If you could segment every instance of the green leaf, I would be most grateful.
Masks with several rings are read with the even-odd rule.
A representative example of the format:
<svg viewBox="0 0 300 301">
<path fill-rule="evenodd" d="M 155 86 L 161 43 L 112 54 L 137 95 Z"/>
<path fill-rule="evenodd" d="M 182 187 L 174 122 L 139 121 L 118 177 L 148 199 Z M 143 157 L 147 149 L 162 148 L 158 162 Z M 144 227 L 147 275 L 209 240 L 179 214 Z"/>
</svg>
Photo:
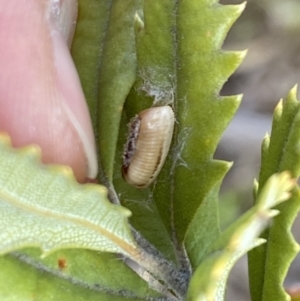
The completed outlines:
<svg viewBox="0 0 300 301">
<path fill-rule="evenodd" d="M 10 148 L 8 135 L 0 135 L 0 141 L 0 205 L 1 209 L 0 232 L 0 253 L 6 253 L 23 247 L 34 246 L 40 247 L 45 255 L 58 249 L 67 248 L 87 248 L 101 251 L 121 253 L 125 255 L 136 253 L 136 245 L 132 237 L 127 218 L 131 213 L 124 207 L 112 205 L 106 198 L 106 188 L 93 184 L 79 185 L 75 180 L 69 167 L 50 166 L 46 167 L 39 162 L 40 150 L 34 146 L 18 149 Z"/>
<path fill-rule="evenodd" d="M 38 300 L 46 301 L 53 300 L 71 300 L 75 301 L 88 300 L 130 300 L 151 300 L 156 300 L 157 294 L 150 290 L 147 284 L 125 265 L 112 254 L 98 253 L 82 250 L 65 250 L 54 253 L 45 259 L 41 260 L 37 256 L 33 256 L 33 251 L 28 257 L 28 252 L 22 254 L 16 253 L 2 257 L 0 257 L 0 296 L 1 300 L 18 300 L 31 301 L 33 297 Z M 62 260 L 65 260 L 65 267 L 61 268 L 58 266 Z"/>
<path fill-rule="evenodd" d="M 129 95 L 124 109 L 127 117 L 123 124 L 124 129 L 128 120 L 141 110 L 153 106 L 171 104 L 174 109 L 176 120 L 172 146 L 169 155 L 157 181 L 145 194 L 155 201 L 161 218 L 174 244 L 178 258 L 184 251 L 181 244 L 185 244 L 194 267 L 198 264 L 197 255 L 189 252 L 191 245 L 198 244 L 199 248 L 212 243 L 219 235 L 217 194 L 222 180 L 231 165 L 225 162 L 212 159 L 220 137 L 239 106 L 241 96 L 222 97 L 218 94 L 224 83 L 242 61 L 246 52 L 225 52 L 220 49 L 230 27 L 242 12 L 244 4 L 236 6 L 222 6 L 217 1 L 205 0 L 177 1 L 144 0 L 143 14 L 138 14 L 135 22 L 138 66 L 138 76 L 136 84 Z M 115 183 L 118 191 L 122 191 L 121 199 L 127 199 L 128 195 L 136 201 L 143 201 L 148 198 L 137 189 L 125 188 L 119 184 L 121 177 L 116 168 Z M 206 226 L 200 230 L 199 224 Z M 116 161 L 122 160 L 116 157 Z M 155 244 L 155 236 L 152 242 Z"/>
<path fill-rule="evenodd" d="M 178 46 L 177 50 L 178 62 L 176 72 L 177 82 L 175 108 L 177 115 L 178 126 L 175 135 L 175 147 L 177 151 L 175 158 L 180 160 L 172 163 L 176 165 L 173 181 L 174 188 L 172 201 L 174 209 L 172 225 L 176 230 L 179 241 L 183 240 L 193 219 L 198 219 L 197 223 L 202 222 L 198 218 L 202 203 L 213 188 L 217 186 L 225 175 L 229 167 L 227 162 L 213 160 L 213 156 L 219 140 L 238 107 L 241 96 L 223 97 L 216 95 L 224 83 L 239 65 L 245 54 L 240 52 L 222 52 L 220 49 L 228 31 L 243 10 L 244 5 L 232 6 L 223 6 L 214 1 L 195 1 L 183 1 L 179 2 L 177 11 L 178 15 L 176 23 L 178 27 L 177 36 Z M 214 208 L 209 212 L 205 212 L 209 219 L 213 238 L 218 228 L 217 202 L 215 201 Z M 185 245 L 193 242 L 185 240 Z"/>
<path fill-rule="evenodd" d="M 278 214 L 278 210 L 271 210 L 271 207 L 275 206 L 282 202 L 287 200 L 290 196 L 289 191 L 294 187 L 295 183 L 290 177 L 288 173 L 284 172 L 285 173 L 273 175 L 268 181 L 259 195 L 257 204 L 226 230 L 214 244 L 210 252 L 211 256 L 207 257 L 200 265 L 195 272 L 191 280 L 188 292 L 187 300 L 191 301 L 210 300 L 220 301 L 224 300 L 227 279 L 230 271 L 237 260 L 251 249 L 260 245 L 266 240 L 257 238 L 261 232 L 267 225 L 269 219 Z"/>
<path fill-rule="evenodd" d="M 79 0 L 79 17 L 72 49 L 72 54 L 81 79 L 86 97 L 89 105 L 97 140 L 101 174 L 111 180 L 113 173 L 113 167 L 115 155 L 122 110 L 126 97 L 135 81 L 136 71 L 136 65 L 135 42 L 133 25 L 135 12 L 139 9 L 141 0 L 117 0 L 113 1 L 109 0 Z"/>
<path fill-rule="evenodd" d="M 283 282 L 286 276 L 290 264 L 298 253 L 299 247 L 293 237 L 291 230 L 292 225 L 296 217 L 300 207 L 299 188 L 295 188 L 289 201 L 277 207 L 282 213 L 275 218 L 271 226 L 265 232 L 262 237 L 267 239 L 267 243 L 249 253 L 249 271 L 251 296 L 253 301 L 264 300 L 290 300 L 290 298 L 283 288 Z M 275 172 L 280 172 L 285 170 L 289 170 L 294 178 L 298 178 L 300 173 L 300 104 L 296 98 L 296 87 L 294 87 L 284 101 L 280 101 L 275 110 L 274 114 L 271 137 L 266 136 L 262 146 L 262 161 L 259 181 L 258 194 L 263 187 L 269 175 Z"/>
<path fill-rule="evenodd" d="M 148 284 L 140 278 L 121 261 L 117 259 L 115 255 L 106 253 L 96 253 L 91 251 L 83 250 L 62 250 L 52 254 L 43 260 L 39 258 L 38 253 L 31 250 L 28 251 L 0 257 L 0 296 L 1 300 L 25 300 L 31 301 L 33 297 L 38 300 L 105 300 L 150 300 L 156 300 L 157 294 L 149 289 Z"/>
<path fill-rule="evenodd" d="M 109 16 L 109 12 L 111 1 L 107 0 L 100 1 L 94 0 L 87 1 L 83 0 L 78 0 L 78 16 L 76 28 L 71 50 L 72 56 L 78 72 L 89 108 L 94 128 L 95 129 L 97 125 L 98 90 L 99 88 L 98 84 L 99 80 L 99 65 L 101 62 L 101 58 L 103 50 L 102 44 L 104 40 Z"/>
<path fill-rule="evenodd" d="M 186 287 L 186 282 L 178 283 L 176 280 L 181 274 L 172 263 L 167 261 L 135 232 L 135 238 L 138 238 L 138 244 L 133 239 L 127 218 L 130 214 L 129 210 L 119 205 L 112 205 L 106 198 L 106 188 L 93 184 L 79 185 L 75 180 L 69 167 L 57 166 L 44 166 L 38 160 L 39 148 L 32 146 L 16 150 L 8 146 L 9 138 L 3 134 L 0 138 L 0 168 L 1 172 L 0 179 L 0 204 L 2 216 L 0 223 L 0 254 L 7 253 L 21 248 L 34 246 L 41 247 L 43 257 L 57 250 L 68 248 L 82 248 L 101 251 L 119 253 L 134 260 L 141 269 L 150 283 L 157 282 L 155 289 L 161 292 L 172 290 L 182 296 Z"/>
<path fill-rule="evenodd" d="M 173 42 L 170 46 L 170 52 L 175 53 L 173 64 L 173 73 L 176 84 L 174 88 L 175 93 L 174 108 L 176 115 L 177 124 L 174 136 L 173 153 L 171 158 L 172 163 L 167 166 L 169 174 L 173 173 L 168 190 L 171 196 L 169 205 L 172 209 L 171 215 L 166 209 L 165 202 L 168 196 L 165 181 L 159 182 L 154 189 L 158 202 L 158 207 L 170 232 L 175 230 L 179 243 L 183 241 L 189 226 L 202 202 L 211 189 L 223 178 L 228 169 L 228 164 L 220 161 L 213 161 L 213 153 L 222 134 L 236 110 L 238 106 L 240 97 L 233 97 L 223 98 L 216 95 L 229 76 L 240 63 L 243 57 L 242 53 L 226 53 L 219 50 L 229 29 L 241 12 L 243 6 L 223 6 L 214 1 L 193 1 L 180 1 L 174 9 L 174 14 L 177 18 L 172 21 L 177 26 L 173 37 Z M 217 214 L 217 203 L 211 211 L 205 213 L 210 216 L 211 229 L 214 234 L 218 229 Z"/>
</svg>

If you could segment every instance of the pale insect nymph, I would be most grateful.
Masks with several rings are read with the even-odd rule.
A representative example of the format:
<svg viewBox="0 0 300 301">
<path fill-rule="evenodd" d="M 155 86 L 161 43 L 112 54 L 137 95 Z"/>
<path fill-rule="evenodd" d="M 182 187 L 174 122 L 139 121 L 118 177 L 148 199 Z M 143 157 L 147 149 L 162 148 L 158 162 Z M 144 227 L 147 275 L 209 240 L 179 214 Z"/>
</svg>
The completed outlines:
<svg viewBox="0 0 300 301">
<path fill-rule="evenodd" d="M 146 188 L 155 180 L 163 166 L 169 150 L 173 133 L 175 119 L 173 109 L 169 106 L 162 106 L 160 107 L 154 107 L 142 111 L 132 119 L 129 128 L 129 133 L 127 142 L 125 146 L 123 157 L 122 173 L 123 177 L 128 183 L 137 188 Z"/>
</svg>

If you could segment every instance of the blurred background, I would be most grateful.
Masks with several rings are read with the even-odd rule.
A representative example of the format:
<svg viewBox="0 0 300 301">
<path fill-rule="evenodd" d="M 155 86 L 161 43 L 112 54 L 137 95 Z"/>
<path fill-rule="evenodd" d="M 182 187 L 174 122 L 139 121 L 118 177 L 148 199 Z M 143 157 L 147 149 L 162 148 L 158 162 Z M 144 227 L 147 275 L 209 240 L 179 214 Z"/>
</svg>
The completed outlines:
<svg viewBox="0 0 300 301">
<path fill-rule="evenodd" d="M 266 132 L 270 133 L 273 110 L 280 99 L 286 96 L 289 91 L 296 83 L 300 83 L 300 0 L 248 0 L 245 11 L 232 28 L 223 46 L 224 50 L 240 50 L 249 49 L 245 60 L 239 68 L 223 87 L 222 95 L 244 94 L 243 101 L 236 115 L 224 134 L 215 157 L 229 161 L 234 161 L 234 165 L 226 177 L 221 193 L 221 210 L 223 228 L 230 222 L 252 205 L 252 192 L 253 180 L 257 177 L 260 166 L 260 148 L 262 140 Z M 227 300 L 250 301 L 247 276 L 247 261 L 244 257 L 237 265 L 230 277 L 230 283 L 227 295 Z M 300 257 L 294 261 L 284 285 L 289 288 L 299 285 L 300 281 Z M 294 225 L 295 240 L 300 241 L 300 219 Z M 221 4 L 237 4 L 243 2 L 236 0 L 221 0 Z"/>
</svg>

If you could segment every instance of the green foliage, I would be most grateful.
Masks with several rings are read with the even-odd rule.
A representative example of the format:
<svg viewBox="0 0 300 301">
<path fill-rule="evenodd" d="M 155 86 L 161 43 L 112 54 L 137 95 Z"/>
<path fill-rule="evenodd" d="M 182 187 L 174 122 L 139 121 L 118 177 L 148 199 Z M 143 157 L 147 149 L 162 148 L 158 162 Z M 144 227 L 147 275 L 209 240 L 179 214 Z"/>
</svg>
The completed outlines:
<svg viewBox="0 0 300 301">
<path fill-rule="evenodd" d="M 20 253 L 14 253 L 0 258 L 1 271 L 0 272 L 0 292 L 1 300 L 18 300 L 31 301 L 33 295 L 40 300 L 105 300 L 127 300 L 131 298 L 135 300 L 145 300 L 144 296 L 153 297 L 157 296 L 158 294 L 150 290 L 148 284 L 145 282 L 134 272 L 112 254 L 104 253 L 97 253 L 82 249 L 80 253 L 75 250 L 62 250 L 54 253 L 44 259 L 40 259 L 39 252 L 32 250 Z"/>
<path fill-rule="evenodd" d="M 135 80 L 136 66 L 135 41 L 133 26 L 133 20 L 135 12 L 141 7 L 141 0 L 117 0 L 113 1 L 109 0 L 81 0 L 79 3 L 79 17 L 72 49 L 73 57 L 77 67 L 87 100 L 89 105 L 98 144 L 99 157 L 101 170 L 110 181 L 112 179 L 113 171 L 113 164 L 115 155 L 120 122 L 122 114 L 122 109 L 127 95 Z"/>
<path fill-rule="evenodd" d="M 132 238 L 126 218 L 131 214 L 127 209 L 120 206 L 112 205 L 106 198 L 106 191 L 103 187 L 93 184 L 79 185 L 75 180 L 71 171 L 68 167 L 51 166 L 47 167 L 42 166 L 38 159 L 40 150 L 33 146 L 13 151 L 9 145 L 9 138 L 3 134 L 0 138 L 0 157 L 5 159 L 0 161 L 0 184 L 1 188 L 0 197 L 1 206 L 0 235 L 1 246 L 0 253 L 6 253 L 21 247 L 36 246 L 40 247 L 45 255 L 58 249 L 67 248 L 87 248 L 101 251 L 121 253 L 127 255 L 129 250 L 135 249 L 135 243 Z"/>
<path fill-rule="evenodd" d="M 228 52 L 221 50 L 227 32 L 244 9 L 245 4 L 224 6 L 213 0 L 114 0 L 79 0 L 79 18 L 72 50 L 90 110 L 97 141 L 100 173 L 98 180 L 108 188 L 94 184 L 78 185 L 67 167 L 46 167 L 38 161 L 38 149 L 32 146 L 17 150 L 10 147 L 6 136 L 0 136 L 0 204 L 1 216 L 0 253 L 10 253 L 0 258 L 0 298 L 7 301 L 13 295 L 15 299 L 31 300 L 33 295 L 40 300 L 179 300 L 223 300 L 228 275 L 235 262 L 251 249 L 266 241 L 258 237 L 268 225 L 269 220 L 280 211 L 271 209 L 275 205 L 282 212 L 263 236 L 269 241 L 250 255 L 251 286 L 253 300 L 283 300 L 286 296 L 281 287 L 286 271 L 298 248 L 290 233 L 290 228 L 299 208 L 299 188 L 293 188 L 290 200 L 277 206 L 281 202 L 287 200 L 295 183 L 285 170 L 289 170 L 294 178 L 299 177 L 299 106 L 293 89 L 283 105 L 278 106 L 275 113 L 271 138 L 267 137 L 264 142 L 262 164 L 255 206 L 222 233 L 219 228 L 218 195 L 221 182 L 232 164 L 212 159 L 221 136 L 239 106 L 241 96 L 222 97 L 218 95 L 224 83 L 242 61 L 246 52 Z M 125 183 L 121 175 L 122 154 L 129 120 L 144 108 L 171 104 L 177 118 L 171 148 L 165 164 L 158 178 L 150 188 L 139 190 Z M 37 249 L 18 250 L 25 247 L 37 247 L 42 250 L 43 258 Z M 107 189 L 110 200 L 118 205 L 112 205 L 107 199 Z M 276 263 L 280 270 L 274 273 Z M 284 256 L 278 251 L 285 249 Z M 118 253 L 122 256 L 104 252 Z"/>
<path fill-rule="evenodd" d="M 268 240 L 266 244 L 252 251 L 249 255 L 249 268 L 251 296 L 253 301 L 262 300 L 290 300 L 290 298 L 283 288 L 283 282 L 286 276 L 290 264 L 298 253 L 299 247 L 291 232 L 292 225 L 300 209 L 299 188 L 294 189 L 291 199 L 286 203 L 279 206 L 281 214 L 275 218 L 271 226 L 262 236 Z M 259 179 L 258 194 L 270 175 L 276 172 L 281 172 L 285 170 L 289 170 L 294 178 L 298 178 L 300 174 L 300 153 L 299 149 L 300 137 L 300 104 L 296 98 L 296 87 L 294 87 L 284 101 L 280 101 L 275 110 L 274 115 L 271 136 L 266 136 L 263 142 L 262 149 L 262 161 Z"/>
<path fill-rule="evenodd" d="M 270 218 L 280 213 L 276 210 L 271 210 L 271 208 L 287 200 L 290 196 L 289 192 L 295 184 L 291 179 L 288 173 L 286 172 L 278 175 L 276 174 L 269 179 L 259 194 L 256 205 L 226 230 L 213 245 L 210 256 L 205 259 L 196 270 L 190 284 L 187 300 L 216 300 L 224 300 L 226 280 L 232 267 L 240 257 L 246 254 L 249 250 L 262 244 L 266 240 L 257 238 L 265 227 Z"/>
<path fill-rule="evenodd" d="M 120 136 L 119 154 L 115 170 L 115 185 L 118 191 L 124 191 L 120 201 L 133 200 L 138 203 L 153 200 L 166 230 L 162 229 L 162 233 L 167 231 L 173 242 L 173 250 L 167 250 L 166 256 L 175 251 L 178 263 L 181 259 L 184 244 L 194 267 L 199 263 L 193 257 L 199 257 L 199 249 L 204 253 L 206 248 L 219 234 L 218 209 L 217 196 L 221 181 L 231 165 L 230 163 L 213 160 L 213 153 L 222 134 L 239 105 L 241 96 L 227 97 L 219 97 L 218 93 L 225 81 L 240 63 L 244 56 L 245 52 L 225 52 L 220 49 L 230 27 L 243 10 L 244 6 L 222 6 L 215 1 L 213 6 L 210 1 L 180 1 L 176 4 L 172 1 L 145 1 L 143 18 L 138 16 L 135 19 L 137 54 L 137 81 L 127 100 L 124 110 L 128 117 L 123 124 L 124 129 L 128 120 L 141 110 L 153 105 L 172 104 L 177 119 L 170 155 L 155 185 L 144 192 L 126 187 L 119 173 L 121 155 L 124 139 Z M 141 213 L 141 209 L 131 205 L 133 225 L 159 248 L 156 239 L 157 235 L 152 222 L 143 220 L 141 224 L 135 221 Z M 191 247 L 199 243 L 196 254 L 190 252 Z M 217 19 L 221 22 L 208 22 L 207 19 Z M 143 232 L 147 223 L 147 233 Z"/>
</svg>

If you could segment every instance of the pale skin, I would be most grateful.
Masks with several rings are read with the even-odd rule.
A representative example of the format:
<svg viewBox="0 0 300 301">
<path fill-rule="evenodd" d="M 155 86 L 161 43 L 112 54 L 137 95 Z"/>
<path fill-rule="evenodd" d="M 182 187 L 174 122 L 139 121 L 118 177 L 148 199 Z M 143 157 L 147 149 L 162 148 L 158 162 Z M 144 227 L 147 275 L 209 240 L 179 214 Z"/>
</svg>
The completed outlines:
<svg viewBox="0 0 300 301">
<path fill-rule="evenodd" d="M 42 150 L 42 162 L 47 163 L 57 163 L 70 166 L 73 170 L 76 178 L 79 182 L 84 182 L 88 178 L 95 178 L 97 174 L 97 163 L 94 138 L 90 117 L 78 75 L 71 57 L 69 49 L 72 39 L 75 27 L 77 15 L 77 0 L 0 0 L 0 131 L 8 133 L 11 137 L 13 146 L 18 147 L 30 144 L 38 144 Z"/>
</svg>

